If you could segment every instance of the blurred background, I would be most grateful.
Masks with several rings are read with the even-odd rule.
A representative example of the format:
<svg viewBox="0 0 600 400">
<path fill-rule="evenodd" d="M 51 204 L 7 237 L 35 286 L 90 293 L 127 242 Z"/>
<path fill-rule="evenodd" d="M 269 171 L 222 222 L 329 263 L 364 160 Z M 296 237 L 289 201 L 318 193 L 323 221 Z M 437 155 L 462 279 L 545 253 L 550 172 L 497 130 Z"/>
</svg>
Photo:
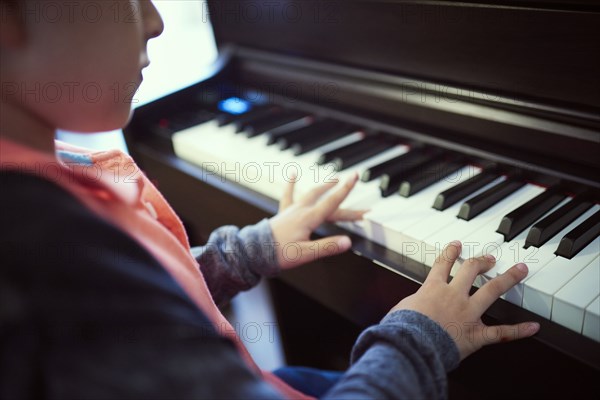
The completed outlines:
<svg viewBox="0 0 600 400">
<path fill-rule="evenodd" d="M 144 80 L 135 96 L 133 107 L 138 107 L 168 94 L 202 80 L 208 68 L 217 59 L 217 50 L 207 12 L 205 1 L 187 0 L 153 0 L 166 25 L 163 34 L 149 42 L 148 49 L 151 65 L 143 71 Z M 228 317 L 260 367 L 264 369 L 271 370 L 285 364 L 280 338 L 266 285 L 262 284 L 255 289 L 238 295 L 232 303 Z M 59 130 L 56 135 L 58 139 L 80 146 L 101 150 L 116 148 L 128 152 L 121 130 L 84 135 L 73 132 Z"/>
</svg>

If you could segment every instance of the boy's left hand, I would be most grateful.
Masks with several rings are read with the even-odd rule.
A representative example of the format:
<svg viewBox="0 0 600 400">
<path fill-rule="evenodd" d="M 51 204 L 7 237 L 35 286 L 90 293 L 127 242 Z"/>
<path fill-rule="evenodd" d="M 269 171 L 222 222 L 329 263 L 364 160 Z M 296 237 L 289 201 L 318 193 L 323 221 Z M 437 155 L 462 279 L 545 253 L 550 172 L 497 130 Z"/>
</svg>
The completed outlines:
<svg viewBox="0 0 600 400">
<path fill-rule="evenodd" d="M 332 236 L 313 241 L 309 239 L 311 234 L 322 222 L 349 221 L 360 220 L 368 210 L 351 210 L 339 209 L 340 205 L 354 187 L 358 179 L 358 175 L 356 174 L 328 196 L 323 195 L 338 184 L 337 180 L 318 187 L 310 191 L 297 201 L 293 201 L 294 185 L 294 179 L 290 182 L 280 202 L 279 213 L 270 219 L 270 224 L 276 244 L 277 260 L 282 269 L 289 269 L 323 257 L 331 256 L 348 250 L 351 246 L 350 238 L 346 236 Z"/>
</svg>

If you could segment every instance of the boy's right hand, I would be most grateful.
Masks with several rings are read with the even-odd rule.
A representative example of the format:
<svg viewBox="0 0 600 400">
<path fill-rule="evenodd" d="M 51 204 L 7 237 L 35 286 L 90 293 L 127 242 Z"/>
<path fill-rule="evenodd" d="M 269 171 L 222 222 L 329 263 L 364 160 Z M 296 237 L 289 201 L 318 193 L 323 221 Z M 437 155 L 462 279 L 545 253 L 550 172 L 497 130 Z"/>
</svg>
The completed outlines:
<svg viewBox="0 0 600 400">
<path fill-rule="evenodd" d="M 527 276 L 528 271 L 525 264 L 517 264 L 501 275 L 488 282 L 471 296 L 469 292 L 477 275 L 486 271 L 494 265 L 495 259 L 489 256 L 466 260 L 450 283 L 447 282 L 453 265 L 461 252 L 461 243 L 457 241 L 447 245 L 435 262 L 426 280 L 417 292 L 399 302 L 390 312 L 404 309 L 417 311 L 427 316 L 436 322 L 449 333 L 456 343 L 462 360 L 485 345 L 520 339 L 534 335 L 539 329 L 539 323 L 528 322 L 511 325 L 487 326 L 481 320 L 482 314 L 504 293 Z"/>
</svg>

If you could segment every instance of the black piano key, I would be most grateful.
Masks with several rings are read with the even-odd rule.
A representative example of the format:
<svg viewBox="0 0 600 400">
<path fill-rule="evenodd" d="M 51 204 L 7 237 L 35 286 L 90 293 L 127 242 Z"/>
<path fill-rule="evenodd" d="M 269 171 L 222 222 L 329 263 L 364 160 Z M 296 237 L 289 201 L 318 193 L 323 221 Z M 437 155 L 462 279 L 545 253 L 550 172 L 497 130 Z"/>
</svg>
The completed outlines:
<svg viewBox="0 0 600 400">
<path fill-rule="evenodd" d="M 468 200 L 462 204 L 457 217 L 468 221 L 490 208 L 505 198 L 525 185 L 525 184 L 522 180 L 509 178 L 504 181 L 496 185 L 482 193 Z"/>
<path fill-rule="evenodd" d="M 269 130 L 263 133 L 264 135 L 268 135 L 268 142 L 270 142 L 272 138 L 285 136 L 286 134 L 311 125 L 314 120 L 313 116 L 306 116 L 306 117 L 294 121 L 277 127 Z"/>
<path fill-rule="evenodd" d="M 395 170 L 388 173 L 384 173 L 381 177 L 380 184 L 380 189 L 382 197 L 388 197 L 393 194 L 398 192 L 402 183 L 407 180 L 410 180 L 426 169 L 437 163 L 436 159 L 441 154 L 441 150 L 437 149 L 430 152 L 424 152 L 420 153 L 420 156 L 416 157 L 410 162 L 406 162 L 399 166 Z"/>
<path fill-rule="evenodd" d="M 328 143 L 358 131 L 358 127 L 348 124 L 344 124 L 328 130 L 325 130 L 317 134 L 300 138 L 291 145 L 292 152 L 296 155 L 301 155 L 313 150 Z"/>
<path fill-rule="evenodd" d="M 439 161 L 419 171 L 415 174 L 405 179 L 401 184 L 399 190 L 399 194 L 404 197 L 409 197 L 417 193 L 431 185 L 452 174 L 457 171 L 466 164 L 457 157 L 453 157 L 452 159 L 445 161 Z"/>
<path fill-rule="evenodd" d="M 499 177 L 496 167 L 490 167 L 484 170 L 479 174 L 461 183 L 456 185 L 437 195 L 432 208 L 442 211 L 450 207 L 493 181 Z"/>
<path fill-rule="evenodd" d="M 265 107 L 256 108 L 252 110 L 247 113 L 239 115 L 231 122 L 235 128 L 235 132 L 238 133 L 243 132 L 245 127 L 249 123 L 263 119 L 268 117 L 274 115 L 278 114 L 282 112 L 282 108 L 278 106 L 271 106 Z"/>
<path fill-rule="evenodd" d="M 381 153 L 394 145 L 392 141 L 379 141 L 366 147 L 360 148 L 357 151 L 340 155 L 332 160 L 336 170 L 339 171 L 349 168 L 355 165 Z"/>
<path fill-rule="evenodd" d="M 594 204 L 590 198 L 584 195 L 581 195 L 576 197 L 569 202 L 553 212 L 545 218 L 537 222 L 529 231 L 524 246 L 526 249 L 531 246 L 540 247 L 559 232 L 593 206 Z"/>
<path fill-rule="evenodd" d="M 567 196 L 561 192 L 563 188 L 558 185 L 549 188 L 540 194 L 503 217 L 496 232 L 504 236 L 505 241 L 510 241 L 518 234 L 530 226 L 543 215 L 562 201 Z"/>
<path fill-rule="evenodd" d="M 391 175 L 396 171 L 406 167 L 407 165 L 411 165 L 417 162 L 422 158 L 427 158 L 423 151 L 423 148 L 420 147 L 411 149 L 408 152 L 365 170 L 361 176 L 361 180 L 364 182 L 368 182 L 380 177 L 385 174 Z"/>
<path fill-rule="evenodd" d="M 390 147 L 392 143 L 391 139 L 377 135 L 378 136 L 369 136 L 364 139 L 330 151 L 321 155 L 317 162 L 320 165 L 326 164 L 331 162 L 335 164 L 338 170 L 355 164 L 374 155 L 378 154 Z"/>
<path fill-rule="evenodd" d="M 352 154 L 360 148 L 366 148 L 373 144 L 374 144 L 373 137 L 367 137 L 362 139 L 344 146 L 332 150 L 322 154 L 318 159 L 317 162 L 318 165 L 323 165 L 331 162 L 337 157 L 342 156 L 346 154 Z"/>
<path fill-rule="evenodd" d="M 277 143 L 282 150 L 288 149 L 294 142 L 302 138 L 321 134 L 326 131 L 345 125 L 341 122 L 327 119 L 325 120 L 321 119 L 307 126 L 294 130 L 283 135 L 275 135 L 271 138 L 270 132 L 266 134 L 269 136 L 268 143 Z"/>
<path fill-rule="evenodd" d="M 566 258 L 570 259 L 578 253 L 600 234 L 600 210 L 593 215 L 581 224 L 565 235 L 561 240 L 555 254 Z"/>
<path fill-rule="evenodd" d="M 294 123 L 285 125 L 265 132 L 265 134 L 267 137 L 267 145 L 272 145 L 277 143 L 278 139 L 286 136 L 297 131 L 308 128 L 314 124 L 314 117 L 307 117 Z"/>
<path fill-rule="evenodd" d="M 278 128 L 302 119 L 308 117 L 308 114 L 304 112 L 292 110 L 288 110 L 271 116 L 267 116 L 258 120 L 250 122 L 245 125 L 243 130 L 248 137 L 254 137 L 273 129 Z"/>
</svg>

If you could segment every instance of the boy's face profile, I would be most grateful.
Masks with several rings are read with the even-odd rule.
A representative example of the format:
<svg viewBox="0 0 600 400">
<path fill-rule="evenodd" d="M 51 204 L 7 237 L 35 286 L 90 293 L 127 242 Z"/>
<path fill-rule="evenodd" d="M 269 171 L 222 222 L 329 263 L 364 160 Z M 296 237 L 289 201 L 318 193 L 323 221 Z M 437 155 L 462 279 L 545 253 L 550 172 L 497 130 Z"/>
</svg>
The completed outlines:
<svg viewBox="0 0 600 400">
<path fill-rule="evenodd" d="M 131 100 L 141 81 L 141 71 L 149 62 L 146 51 L 148 40 L 161 34 L 163 27 L 162 19 L 150 0 L 80 0 L 76 1 L 50 0 L 0 0 L 1 11 L 0 46 L 0 60 L 2 87 L 2 103 L 7 102 L 24 109 L 52 127 L 84 132 L 90 132 L 116 129 L 126 125 L 131 113 Z"/>
</svg>

